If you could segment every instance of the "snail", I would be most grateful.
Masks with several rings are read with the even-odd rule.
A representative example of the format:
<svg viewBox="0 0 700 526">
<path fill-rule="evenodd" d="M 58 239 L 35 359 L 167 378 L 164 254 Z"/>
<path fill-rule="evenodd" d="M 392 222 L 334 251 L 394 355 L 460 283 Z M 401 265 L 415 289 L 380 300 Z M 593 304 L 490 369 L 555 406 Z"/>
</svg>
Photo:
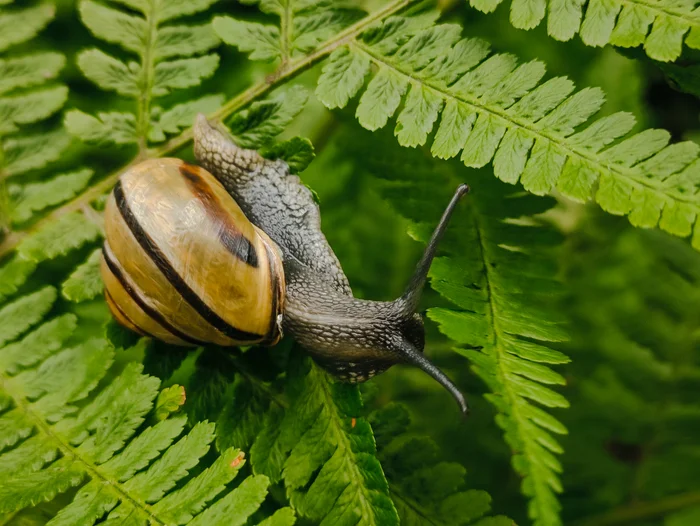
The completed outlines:
<svg viewBox="0 0 700 526">
<path fill-rule="evenodd" d="M 423 355 L 425 339 L 422 317 L 415 311 L 437 247 L 460 198 L 469 191 L 468 185 L 460 185 L 445 210 L 402 297 L 386 302 L 355 299 L 337 258 L 320 229 L 320 210 L 310 191 L 290 172 L 286 162 L 266 160 L 255 151 L 238 147 L 228 135 L 199 115 L 194 126 L 194 152 L 199 166 L 174 158 L 149 159 L 123 172 L 105 206 L 105 237 L 101 265 L 106 301 L 114 318 L 122 325 L 138 333 L 178 345 L 274 345 L 283 334 L 290 334 L 320 366 L 342 381 L 354 383 L 366 381 L 397 363 L 411 363 L 429 374 L 452 394 L 464 414 L 469 410 L 463 395 L 447 376 Z"/>
</svg>

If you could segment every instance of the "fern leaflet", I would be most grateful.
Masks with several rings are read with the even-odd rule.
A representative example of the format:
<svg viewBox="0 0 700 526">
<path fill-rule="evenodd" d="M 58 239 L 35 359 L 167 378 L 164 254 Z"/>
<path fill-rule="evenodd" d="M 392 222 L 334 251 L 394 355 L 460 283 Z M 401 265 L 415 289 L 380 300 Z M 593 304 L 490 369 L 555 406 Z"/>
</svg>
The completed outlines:
<svg viewBox="0 0 700 526">
<path fill-rule="evenodd" d="M 214 425 L 202 421 L 183 436 L 185 417 L 163 418 L 163 412 L 154 425 L 143 424 L 158 393 L 159 380 L 141 373 L 142 365 L 131 362 L 95 395 L 91 395 L 111 366 L 114 350 L 102 339 L 92 339 L 71 346 L 71 333 L 76 329 L 76 316 L 67 314 L 46 322 L 17 342 L 0 349 L 0 392 L 4 402 L 0 422 L 3 450 L 0 456 L 1 472 L 12 477 L 13 483 L 0 486 L 0 513 L 17 511 L 40 502 L 51 500 L 57 494 L 83 483 L 72 501 L 59 512 L 48 524 L 92 524 L 105 516 L 107 523 L 204 524 L 244 524 L 266 497 L 269 480 L 261 475 L 248 477 L 230 492 L 226 488 L 244 464 L 244 453 L 232 447 L 195 476 L 188 476 L 189 471 L 200 463 L 214 437 Z M 0 319 L 0 332 L 6 340 L 16 337 L 28 327 L 11 325 L 15 319 L 29 319 L 28 313 L 43 314 L 41 310 L 27 303 L 28 296 L 3 308 L 13 313 Z M 57 294 L 54 289 L 48 288 L 38 293 L 46 306 L 50 306 Z M 283 510 L 274 523 L 291 525 L 295 520 L 291 512 Z"/>
<path fill-rule="evenodd" d="M 224 42 L 238 47 L 240 51 L 248 53 L 251 60 L 280 60 L 284 63 L 297 55 L 309 53 L 321 43 L 335 36 L 343 29 L 364 16 L 364 12 L 357 8 L 352 1 L 332 2 L 324 0 L 254 0 L 263 12 L 280 18 L 279 26 L 239 20 L 226 16 L 215 17 L 213 24 L 216 32 Z"/>
<path fill-rule="evenodd" d="M 394 130 L 400 145 L 411 147 L 425 144 L 431 131 L 436 128 L 431 151 L 438 158 L 460 157 L 465 166 L 480 167 L 492 161 L 496 177 L 513 185 L 519 180 L 527 191 L 541 196 L 554 188 L 576 201 L 586 201 L 592 196 L 609 213 L 628 216 L 634 226 L 656 227 L 678 236 L 693 236 L 693 245 L 700 250 L 700 164 L 697 145 L 691 141 L 668 145 L 670 134 L 663 130 L 649 130 L 624 138 L 633 127 L 635 119 L 628 113 L 616 113 L 593 122 L 583 129 L 579 128 L 600 108 L 604 100 L 601 90 L 589 87 L 573 94 L 574 84 L 562 76 L 540 83 L 546 69 L 538 60 L 520 65 L 510 54 L 489 55 L 488 44 L 478 39 L 460 39 L 460 25 L 432 25 L 427 17 L 422 25 L 408 18 L 393 17 L 332 52 L 320 78 L 316 94 L 328 108 L 342 108 L 361 90 L 373 65 L 377 69 L 359 100 L 356 115 L 361 125 L 371 131 L 385 126 L 404 101 Z"/>
<path fill-rule="evenodd" d="M 546 211 L 552 205 L 549 200 L 535 198 L 493 179 L 486 174 L 471 171 L 467 176 L 451 163 L 442 163 L 425 156 L 421 151 L 399 150 L 385 135 L 378 149 L 376 133 L 369 137 L 353 136 L 351 149 L 362 152 L 362 167 L 378 178 L 388 180 L 382 192 L 401 214 L 417 223 L 412 232 L 417 239 L 427 240 L 435 223 L 426 223 L 432 215 L 438 217 L 452 190 L 466 178 L 473 189 L 467 213 L 456 219 L 461 226 L 458 236 L 447 233 L 445 244 L 449 255 L 435 259 L 431 272 L 431 286 L 458 308 L 429 308 L 428 317 L 436 322 L 443 333 L 460 345 L 454 350 L 471 361 L 473 369 L 493 393 L 485 395 L 498 411 L 496 421 L 513 453 L 512 466 L 523 478 L 522 491 L 530 499 L 529 514 L 537 526 L 561 525 L 557 495 L 562 489 L 558 474 L 562 463 L 554 456 L 563 450 L 551 433 L 566 434 L 566 427 L 542 408 L 568 407 L 568 401 L 547 386 L 564 384 L 564 378 L 548 366 L 569 362 L 566 356 L 550 347 L 550 343 L 564 339 L 563 320 L 552 304 L 561 293 L 555 280 L 556 266 L 549 252 L 558 239 L 554 232 L 533 222 L 530 216 Z"/>
<path fill-rule="evenodd" d="M 148 141 L 164 141 L 168 133 L 178 133 L 182 127 L 189 126 L 197 112 L 212 112 L 222 104 L 223 96 L 211 95 L 177 105 L 167 110 L 153 104 L 154 99 L 168 94 L 175 90 L 196 86 L 215 72 L 219 62 L 218 54 L 208 52 L 219 44 L 210 23 L 195 25 L 173 25 L 174 20 L 204 11 L 217 0 L 199 0 L 195 2 L 152 2 L 144 0 L 113 1 L 127 6 L 141 16 L 89 0 L 82 0 L 79 8 L 82 21 L 95 36 L 107 42 L 116 44 L 139 57 L 139 63 L 125 62 L 96 48 L 84 50 L 78 56 L 78 65 L 86 77 L 102 89 L 116 92 L 135 101 L 135 112 L 105 112 L 92 116 L 79 110 L 72 110 L 66 114 L 65 125 L 71 133 L 86 141 L 103 143 L 138 144 L 141 150 L 146 149 Z"/>
<path fill-rule="evenodd" d="M 547 13 L 547 31 L 551 37 L 565 42 L 578 33 L 584 43 L 590 46 L 604 46 L 608 44 L 624 47 L 634 47 L 642 45 L 650 58 L 660 61 L 674 61 L 681 55 L 684 41 L 689 48 L 700 49 L 700 17 L 694 1 L 679 1 L 659 0 L 654 2 L 609 0 L 596 0 L 589 2 L 578 0 L 554 0 L 549 3 L 545 0 L 512 0 L 510 12 L 510 20 L 514 27 L 521 29 L 531 29 L 539 25 Z M 503 0 L 469 0 L 470 5 L 483 12 L 493 12 Z"/>
</svg>

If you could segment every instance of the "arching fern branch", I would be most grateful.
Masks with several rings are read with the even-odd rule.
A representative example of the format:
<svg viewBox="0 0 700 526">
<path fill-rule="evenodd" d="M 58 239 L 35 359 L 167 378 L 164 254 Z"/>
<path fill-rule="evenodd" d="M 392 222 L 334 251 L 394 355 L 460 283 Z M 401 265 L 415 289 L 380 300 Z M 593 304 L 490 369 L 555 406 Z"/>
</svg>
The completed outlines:
<svg viewBox="0 0 700 526">
<path fill-rule="evenodd" d="M 218 55 L 207 52 L 218 45 L 218 40 L 208 23 L 196 25 L 178 25 L 172 21 L 206 10 L 217 0 L 159 2 L 143 0 L 112 0 L 137 12 L 140 16 L 90 0 L 81 0 L 79 9 L 82 21 L 96 37 L 118 45 L 128 52 L 138 56 L 139 62 L 125 62 L 96 48 L 85 50 L 78 55 L 78 65 L 86 77 L 101 88 L 134 100 L 136 111 L 99 113 L 96 117 L 77 110 L 66 113 L 66 126 L 71 133 L 86 141 L 125 144 L 138 144 L 142 154 L 146 149 L 149 141 L 164 141 L 167 134 L 178 133 L 181 128 L 189 126 L 196 112 L 212 112 L 222 104 L 223 96 L 210 95 L 180 104 L 166 110 L 154 105 L 153 101 L 176 90 L 196 86 L 215 72 L 219 62 Z"/>
<path fill-rule="evenodd" d="M 560 238 L 553 231 L 535 223 L 530 216 L 546 211 L 551 205 L 550 199 L 538 199 L 480 172 L 460 170 L 456 164 L 437 161 L 416 150 L 401 150 L 385 133 L 382 140 L 376 134 L 361 136 L 355 132 L 344 148 L 362 159 L 362 166 L 376 177 L 387 180 L 381 191 L 401 214 L 417 223 L 413 230 L 414 237 L 426 241 L 435 222 L 425 222 L 440 216 L 441 206 L 460 182 L 468 182 L 473 188 L 464 212 L 454 219 L 455 226 L 442 244 L 449 255 L 436 259 L 431 270 L 431 286 L 457 307 L 429 309 L 427 316 L 438 324 L 441 331 L 458 344 L 455 351 L 469 359 L 473 368 L 492 393 L 485 396 L 499 412 L 496 421 L 513 453 L 512 466 L 523 478 L 522 491 L 529 499 L 529 514 L 537 526 L 561 525 L 556 494 L 562 490 L 559 475 L 562 466 L 556 456 L 563 449 L 552 435 L 566 433 L 564 426 L 544 409 L 568 407 L 565 398 L 546 386 L 564 384 L 564 378 L 548 366 L 569 362 L 565 355 L 549 347 L 550 343 L 564 339 L 563 321 L 555 305 L 561 290 L 553 278 L 557 269 L 551 250 Z"/>
<path fill-rule="evenodd" d="M 141 364 L 131 363 L 96 393 L 92 394 L 112 364 L 113 350 L 104 340 L 94 339 L 70 345 L 77 319 L 73 314 L 65 314 L 36 325 L 51 307 L 57 296 L 55 289 L 48 287 L 3 307 L 0 322 L 0 345 L 14 339 L 32 325 L 36 328 L 20 340 L 0 348 L 0 420 L 1 438 L 0 469 L 13 482 L 0 486 L 0 513 L 11 513 L 54 498 L 57 494 L 82 484 L 72 502 L 59 511 L 49 524 L 89 525 L 104 517 L 111 524 L 141 523 L 202 525 L 244 523 L 258 508 L 266 497 L 269 480 L 261 475 L 248 477 L 230 492 L 226 488 L 244 464 L 244 453 L 234 448 L 228 449 L 207 468 L 188 478 L 188 473 L 200 463 L 214 437 L 214 424 L 198 423 L 184 435 L 185 417 L 164 418 L 162 410 L 154 425 L 143 424 L 158 394 L 159 379 L 141 374 Z M 273 524 L 290 525 L 295 521 L 289 509 L 279 511 Z"/>
<path fill-rule="evenodd" d="M 21 175 L 40 168 L 57 159 L 69 144 L 69 137 L 63 130 L 35 124 L 50 118 L 62 108 L 68 96 L 67 87 L 54 81 L 65 65 L 65 56 L 53 51 L 37 51 L 30 53 L 13 52 L 13 47 L 25 43 L 36 36 L 54 18 L 55 8 L 50 4 L 39 4 L 32 7 L 16 8 L 12 6 L 0 8 L 0 58 L 0 238 L 4 235 L 11 224 L 17 225 L 27 222 L 35 212 L 59 204 L 80 192 L 88 183 L 91 173 L 86 171 L 62 175 L 45 183 L 36 181 L 29 185 L 20 185 Z M 36 191 L 44 184 L 53 186 L 53 190 L 44 193 Z M 61 191 L 55 191 L 58 185 Z"/>
<path fill-rule="evenodd" d="M 700 13 L 694 0 L 658 0 L 651 2 L 635 0 L 542 0 L 511 0 L 510 21 L 518 29 L 531 29 L 539 25 L 547 14 L 547 32 L 555 39 L 565 41 L 579 33 L 583 42 L 591 46 L 602 46 L 609 44 L 624 47 L 634 47 L 642 45 L 649 56 L 657 61 L 673 61 L 681 55 L 684 41 L 689 48 L 700 49 Z M 503 0 L 469 0 L 470 5 L 483 12 L 493 12 Z"/>
<path fill-rule="evenodd" d="M 582 127 L 601 106 L 605 98 L 599 89 L 589 87 L 573 94 L 573 82 L 560 76 L 541 83 L 546 68 L 538 61 L 518 65 L 516 58 L 508 54 L 490 55 L 488 45 L 480 39 L 460 39 L 460 25 L 418 25 L 413 18 L 393 17 L 333 52 L 319 80 L 317 95 L 328 108 L 344 108 L 352 97 L 362 91 L 356 114 L 360 124 L 371 131 L 385 126 L 404 100 L 394 132 L 401 145 L 411 147 L 425 144 L 432 129 L 436 130 L 430 150 L 435 157 L 450 158 L 458 155 L 465 165 L 478 168 L 492 161 L 497 178 L 515 185 L 519 180 L 527 191 L 542 196 L 555 188 L 577 202 L 594 198 L 607 212 L 627 216 L 636 227 L 659 227 L 676 236 L 693 235 L 693 245 L 700 250 L 700 164 L 697 144 L 689 142 L 668 145 L 670 134 L 663 130 L 647 130 L 625 138 L 635 121 L 629 113 L 615 113 Z M 367 86 L 364 78 L 375 70 Z"/>
</svg>

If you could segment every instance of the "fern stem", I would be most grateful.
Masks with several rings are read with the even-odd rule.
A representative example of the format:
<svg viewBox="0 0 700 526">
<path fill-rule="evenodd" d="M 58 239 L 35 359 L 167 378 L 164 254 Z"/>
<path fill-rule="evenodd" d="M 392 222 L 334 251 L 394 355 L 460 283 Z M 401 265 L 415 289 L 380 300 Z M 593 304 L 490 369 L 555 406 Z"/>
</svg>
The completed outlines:
<svg viewBox="0 0 700 526">
<path fill-rule="evenodd" d="M 686 508 L 691 506 L 700 505 L 700 490 L 664 498 L 656 501 L 643 503 L 636 503 L 619 507 L 604 513 L 573 522 L 570 526 L 607 526 L 627 523 L 633 521 L 639 521 L 662 516 L 670 512 Z"/>
<path fill-rule="evenodd" d="M 395 14 L 418 0 L 395 0 L 342 31 L 327 41 L 310 54 L 282 65 L 278 70 L 263 81 L 252 86 L 232 99 L 209 117 L 209 118 L 223 120 L 271 90 L 287 82 L 324 58 L 338 47 L 345 44 L 373 24 Z M 143 156 L 138 156 L 125 166 L 113 172 L 104 179 L 93 186 L 64 205 L 55 209 L 28 229 L 10 234 L 0 242 L 0 259 L 11 251 L 27 236 L 54 222 L 58 218 L 66 214 L 80 209 L 111 189 L 121 174 L 139 161 L 143 160 Z M 183 147 L 192 140 L 192 129 L 191 127 L 158 148 L 147 151 L 146 157 L 159 157 L 172 154 Z"/>
</svg>

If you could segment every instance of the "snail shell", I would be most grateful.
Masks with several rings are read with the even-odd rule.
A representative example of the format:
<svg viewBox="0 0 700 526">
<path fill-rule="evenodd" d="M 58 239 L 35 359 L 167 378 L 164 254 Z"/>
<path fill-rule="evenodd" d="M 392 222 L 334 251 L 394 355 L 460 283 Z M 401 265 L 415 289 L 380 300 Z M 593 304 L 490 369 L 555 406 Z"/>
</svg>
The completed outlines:
<svg viewBox="0 0 700 526">
<path fill-rule="evenodd" d="M 203 168 L 172 158 L 145 160 L 123 174 L 109 197 L 105 211 L 105 242 L 102 256 L 101 271 L 105 286 L 105 296 L 111 312 L 120 324 L 141 334 L 175 344 L 195 346 L 212 343 L 224 346 L 245 345 L 259 343 L 272 345 L 281 338 L 280 321 L 284 307 L 285 281 L 279 249 L 264 232 L 252 224 L 220 182 Z"/>
</svg>

